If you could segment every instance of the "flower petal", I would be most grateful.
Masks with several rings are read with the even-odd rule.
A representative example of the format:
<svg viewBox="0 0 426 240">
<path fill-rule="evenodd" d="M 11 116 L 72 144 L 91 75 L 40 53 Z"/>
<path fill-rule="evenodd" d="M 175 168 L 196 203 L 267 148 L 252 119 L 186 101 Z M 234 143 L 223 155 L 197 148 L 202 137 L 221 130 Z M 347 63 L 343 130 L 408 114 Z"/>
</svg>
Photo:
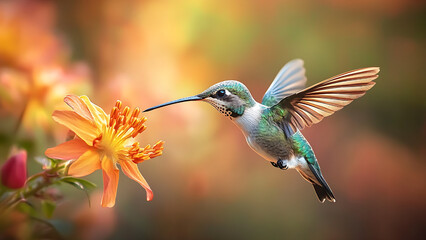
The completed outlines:
<svg viewBox="0 0 426 240">
<path fill-rule="evenodd" d="M 76 177 L 80 177 L 85 176 L 90 174 L 96 170 L 101 168 L 101 163 L 99 154 L 94 148 L 88 150 L 69 166 L 68 174 Z"/>
<path fill-rule="evenodd" d="M 115 204 L 117 189 L 119 177 L 119 170 L 115 168 L 113 163 L 112 160 L 111 160 L 104 156 L 102 160 L 103 180 L 104 187 L 102 199 L 101 204 L 104 207 L 113 207 Z"/>
<path fill-rule="evenodd" d="M 91 147 L 94 139 L 99 136 L 100 132 L 94 123 L 84 118 L 75 112 L 71 111 L 61 111 L 57 110 L 53 113 L 52 117 L 55 121 L 67 127 L 77 135 L 83 140 Z"/>
<path fill-rule="evenodd" d="M 108 122 L 108 117 L 104 111 L 103 110 L 103 109 L 96 105 L 92 103 L 88 97 L 84 95 L 79 98 L 85 103 L 92 115 L 94 120 L 97 125 L 97 126 L 106 125 Z"/>
<path fill-rule="evenodd" d="M 68 95 L 64 98 L 64 102 L 69 106 L 78 114 L 84 118 L 88 119 L 89 120 L 94 121 L 94 120 L 89 110 L 84 101 L 81 100 L 78 96 L 74 95 Z"/>
<path fill-rule="evenodd" d="M 141 174 L 138 168 L 137 164 L 134 163 L 130 161 L 125 160 L 121 160 L 120 163 L 122 170 L 127 176 L 140 184 L 146 190 L 147 194 L 147 201 L 151 201 L 153 198 L 153 192 L 144 178 Z"/>
<path fill-rule="evenodd" d="M 71 140 L 52 148 L 48 148 L 45 152 L 45 155 L 50 158 L 55 159 L 67 160 L 76 159 L 80 157 L 81 155 L 91 148 L 90 146 L 86 144 L 83 140 L 82 140 L 78 138 Z"/>
</svg>

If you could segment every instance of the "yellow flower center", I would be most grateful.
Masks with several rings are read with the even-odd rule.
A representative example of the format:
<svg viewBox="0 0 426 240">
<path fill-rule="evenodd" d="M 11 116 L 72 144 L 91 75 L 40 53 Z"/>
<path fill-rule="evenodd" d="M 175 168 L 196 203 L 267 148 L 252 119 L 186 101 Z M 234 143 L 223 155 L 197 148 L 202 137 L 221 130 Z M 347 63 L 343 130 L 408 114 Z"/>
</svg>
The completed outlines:
<svg viewBox="0 0 426 240">
<path fill-rule="evenodd" d="M 150 158 L 148 153 L 148 158 L 144 158 L 138 154 L 146 155 L 147 152 L 140 148 L 137 142 L 130 146 L 126 146 L 124 145 L 129 138 L 134 138 L 139 134 L 143 132 L 146 128 L 144 124 L 147 119 L 146 117 L 139 118 L 140 109 L 136 108 L 131 112 L 128 106 L 122 109 L 122 103 L 118 100 L 112 109 L 109 118 L 109 122 L 103 126 L 102 133 L 97 138 L 93 140 L 93 146 L 101 150 L 103 154 L 107 155 L 116 164 L 120 160 L 130 159 L 135 162 L 140 162 Z"/>
</svg>

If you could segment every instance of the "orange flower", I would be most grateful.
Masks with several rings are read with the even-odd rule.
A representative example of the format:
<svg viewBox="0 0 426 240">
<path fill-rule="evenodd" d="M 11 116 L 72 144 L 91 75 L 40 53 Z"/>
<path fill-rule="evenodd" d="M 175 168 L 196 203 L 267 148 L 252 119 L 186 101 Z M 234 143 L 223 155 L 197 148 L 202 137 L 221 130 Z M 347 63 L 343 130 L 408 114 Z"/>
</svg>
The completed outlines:
<svg viewBox="0 0 426 240">
<path fill-rule="evenodd" d="M 9 129 L 15 133 L 19 130 L 21 125 L 28 132 L 40 137 L 40 133 L 50 134 L 52 129 L 50 115 L 56 105 L 61 103 L 65 93 L 72 92 L 80 94 L 87 94 L 91 89 L 90 74 L 89 68 L 83 63 L 75 63 L 70 61 L 70 47 L 58 32 L 56 26 L 57 4 L 50 1 L 1 1 L 0 6 L 0 118 L 7 119 L 13 116 L 16 120 L 16 129 Z M 39 131 L 40 127 L 46 131 Z"/>
<path fill-rule="evenodd" d="M 52 67 L 41 67 L 26 71 L 22 71 L 13 68 L 7 69 L 0 69 L 0 99 L 0 116 L 8 116 L 12 115 L 22 122 L 24 129 L 29 132 L 36 132 L 41 127 L 48 132 L 52 129 L 50 115 L 56 105 L 60 104 L 65 93 L 69 91 L 83 93 L 88 91 L 84 89 L 90 89 L 89 74 L 87 67 L 83 64 L 76 64 L 70 67 L 64 67 L 59 65 Z"/>
<path fill-rule="evenodd" d="M 53 113 L 53 119 L 57 122 L 67 127 L 78 136 L 74 139 L 52 148 L 47 149 L 45 153 L 49 158 L 67 160 L 78 159 L 71 163 L 68 173 L 73 176 L 79 177 L 88 175 L 98 169 L 102 169 L 103 173 L 104 189 L 101 205 L 104 207 L 113 207 L 115 203 L 116 194 L 119 176 L 118 164 L 127 176 L 140 184 L 147 191 L 147 201 L 152 200 L 153 194 L 148 184 L 139 171 L 137 164 L 144 161 L 162 154 L 164 141 L 157 142 L 153 147 L 149 145 L 144 148 L 139 148 L 139 143 L 133 139 L 147 128 L 144 124 L 146 117 L 139 118 L 140 109 L 136 107 L 131 113 L 129 106 L 122 109 L 121 102 L 117 101 L 115 106 L 112 110 L 110 115 L 107 115 L 101 108 L 94 104 L 85 96 L 67 95 L 64 100 L 74 111 L 60 111 L 58 110 Z"/>
</svg>

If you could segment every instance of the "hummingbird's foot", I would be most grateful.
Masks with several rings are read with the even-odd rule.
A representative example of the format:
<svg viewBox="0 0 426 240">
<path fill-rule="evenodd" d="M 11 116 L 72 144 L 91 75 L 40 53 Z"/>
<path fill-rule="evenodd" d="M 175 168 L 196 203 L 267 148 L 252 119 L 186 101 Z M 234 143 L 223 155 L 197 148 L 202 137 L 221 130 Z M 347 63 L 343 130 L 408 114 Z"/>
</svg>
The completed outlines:
<svg viewBox="0 0 426 240">
<path fill-rule="evenodd" d="M 282 159 L 280 159 L 275 163 L 276 162 L 271 162 L 271 164 L 275 167 L 279 168 L 283 170 L 287 170 L 288 168 L 288 167 L 284 162 Z"/>
</svg>

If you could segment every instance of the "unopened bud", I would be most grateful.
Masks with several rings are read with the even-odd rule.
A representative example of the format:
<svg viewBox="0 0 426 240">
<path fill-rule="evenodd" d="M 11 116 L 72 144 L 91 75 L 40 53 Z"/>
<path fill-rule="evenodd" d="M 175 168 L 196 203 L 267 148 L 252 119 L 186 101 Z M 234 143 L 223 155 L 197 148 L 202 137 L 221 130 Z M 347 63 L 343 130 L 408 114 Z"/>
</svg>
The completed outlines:
<svg viewBox="0 0 426 240">
<path fill-rule="evenodd" d="M 1 168 L 1 180 L 3 185 L 9 188 L 15 189 L 22 188 L 25 184 L 27 177 L 27 171 L 26 167 L 27 157 L 27 153 L 24 149 L 15 154 L 10 157 Z"/>
</svg>

